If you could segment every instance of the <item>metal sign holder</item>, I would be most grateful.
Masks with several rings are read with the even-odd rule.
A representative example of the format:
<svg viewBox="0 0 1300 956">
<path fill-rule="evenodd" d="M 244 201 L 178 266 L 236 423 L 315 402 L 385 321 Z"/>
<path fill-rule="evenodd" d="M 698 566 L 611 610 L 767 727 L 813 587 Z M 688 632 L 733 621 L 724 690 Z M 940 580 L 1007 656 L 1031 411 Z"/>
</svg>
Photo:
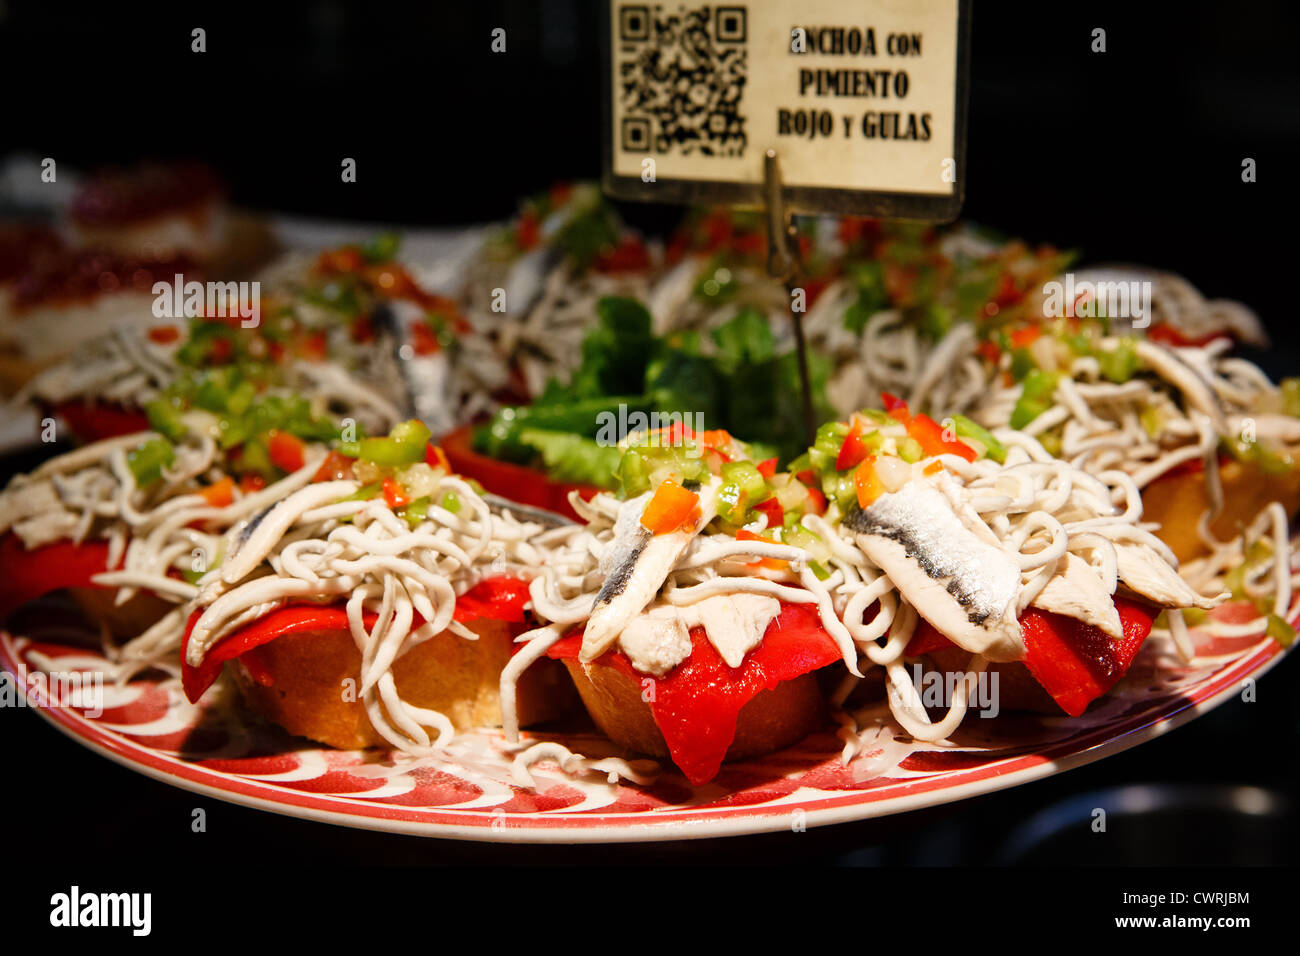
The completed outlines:
<svg viewBox="0 0 1300 956">
<path fill-rule="evenodd" d="M 787 304 L 792 303 L 800 264 L 800 253 L 792 217 L 785 207 L 778 158 L 774 149 L 767 149 L 764 158 L 764 174 L 763 193 L 768 232 L 767 270 L 770 276 L 784 283 L 787 293 Z M 808 445 L 812 445 L 816 429 L 806 344 L 801 311 L 791 308 L 790 312 L 795 339 L 800 385 L 803 417 Z"/>
</svg>

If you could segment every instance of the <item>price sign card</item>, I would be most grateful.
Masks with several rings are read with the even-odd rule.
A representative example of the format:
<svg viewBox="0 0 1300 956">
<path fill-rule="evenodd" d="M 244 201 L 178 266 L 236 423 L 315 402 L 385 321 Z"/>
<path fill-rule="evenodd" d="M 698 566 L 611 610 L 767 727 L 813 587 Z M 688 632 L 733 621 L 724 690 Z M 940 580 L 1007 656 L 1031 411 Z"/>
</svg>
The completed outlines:
<svg viewBox="0 0 1300 956">
<path fill-rule="evenodd" d="M 795 212 L 856 214 L 939 221 L 957 217 L 963 196 L 970 11 L 968 0 L 751 0 L 741 3 L 651 3 L 611 0 L 607 13 L 604 185 L 609 194 L 628 199 L 761 205 L 765 152 L 773 149 L 778 157 L 786 207 Z"/>
</svg>

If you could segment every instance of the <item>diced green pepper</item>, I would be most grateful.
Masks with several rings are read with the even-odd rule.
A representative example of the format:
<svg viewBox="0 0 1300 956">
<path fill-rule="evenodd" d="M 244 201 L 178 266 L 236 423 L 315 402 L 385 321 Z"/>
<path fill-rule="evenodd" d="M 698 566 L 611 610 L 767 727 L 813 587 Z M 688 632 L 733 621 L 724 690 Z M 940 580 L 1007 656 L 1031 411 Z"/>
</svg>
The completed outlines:
<svg viewBox="0 0 1300 956">
<path fill-rule="evenodd" d="M 736 482 L 725 482 L 719 490 L 717 501 L 717 509 L 719 517 L 725 522 L 735 525 L 743 524 L 747 508 L 748 497 Z"/>
<path fill-rule="evenodd" d="M 360 459 L 383 466 L 400 467 L 424 460 L 431 432 L 423 423 L 416 420 L 410 420 L 394 426 L 386 438 L 374 438 L 362 440 L 359 444 Z"/>
<path fill-rule="evenodd" d="M 768 484 L 766 480 L 753 463 L 748 461 L 725 462 L 721 468 L 721 476 L 724 482 L 735 483 L 745 495 L 750 502 L 757 502 L 763 500 L 768 495 Z"/>
<path fill-rule="evenodd" d="M 1006 447 L 992 435 L 989 431 L 965 416 L 957 414 L 952 416 L 958 438 L 971 438 L 976 440 L 984 446 L 988 457 L 999 463 L 1004 463 L 1006 456 Z"/>
<path fill-rule="evenodd" d="M 1034 368 L 1025 379 L 1020 397 L 1012 413 L 1010 424 L 1012 428 L 1022 429 L 1051 407 L 1058 377 L 1053 373 Z"/>
<path fill-rule="evenodd" d="M 1284 413 L 1292 417 L 1300 417 L 1300 378 L 1284 378 L 1280 384 Z"/>
<path fill-rule="evenodd" d="M 170 400 L 160 397 L 148 403 L 145 410 L 151 428 L 172 441 L 180 441 L 185 437 L 187 430 L 181 418 L 181 410 Z"/>
<path fill-rule="evenodd" d="M 361 487 L 353 494 L 341 499 L 343 501 L 362 501 L 371 500 L 379 496 L 382 491 L 382 482 L 376 482 Z"/>
<path fill-rule="evenodd" d="M 925 457 L 924 449 L 918 440 L 910 436 L 906 436 L 898 440 L 897 446 L 898 452 L 898 456 L 908 463 L 915 463 Z"/>
<path fill-rule="evenodd" d="M 412 528 L 416 527 L 427 518 L 430 501 L 429 496 L 423 496 L 412 501 L 401 510 L 401 514 Z M 444 497 L 444 508 L 445 506 L 445 497 L 454 495 L 449 491 Z M 460 510 L 458 501 L 455 510 Z"/>
<path fill-rule="evenodd" d="M 389 232 L 378 235 L 366 241 L 361 248 L 362 257 L 369 263 L 379 263 L 391 261 L 396 257 L 401 245 L 401 237 L 395 233 Z"/>
<path fill-rule="evenodd" d="M 171 466 L 175 459 L 173 444 L 164 438 L 154 438 L 146 441 L 127 455 L 128 465 L 138 487 L 145 488 L 161 478 L 163 470 Z"/>
<path fill-rule="evenodd" d="M 1023 347 L 1017 347 L 1012 350 L 1012 357 L 1010 370 L 1013 380 L 1022 381 L 1038 368 L 1029 350 Z"/>
<path fill-rule="evenodd" d="M 1267 617 L 1266 634 L 1283 647 L 1289 647 L 1295 641 L 1295 631 L 1286 620 L 1274 613 L 1269 613 Z"/>
<path fill-rule="evenodd" d="M 1121 384 L 1131 379 L 1140 366 L 1135 343 L 1132 338 L 1124 337 L 1114 349 L 1098 352 L 1097 358 L 1102 376 L 1115 383 Z"/>
</svg>

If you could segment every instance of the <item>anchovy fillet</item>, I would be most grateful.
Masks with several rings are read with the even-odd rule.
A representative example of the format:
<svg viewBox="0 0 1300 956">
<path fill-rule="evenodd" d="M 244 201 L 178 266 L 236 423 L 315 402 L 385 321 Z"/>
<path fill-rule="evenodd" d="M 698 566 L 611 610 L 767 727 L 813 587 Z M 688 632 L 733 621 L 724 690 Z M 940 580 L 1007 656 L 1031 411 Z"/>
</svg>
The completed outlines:
<svg viewBox="0 0 1300 956">
<path fill-rule="evenodd" d="M 1016 617 L 1021 578 L 1019 567 L 1002 549 L 977 536 L 961 522 L 946 497 L 929 482 L 912 482 L 896 492 L 886 493 L 867 508 L 851 512 L 843 521 L 864 553 L 886 573 L 902 595 L 923 617 L 959 646 L 997 661 L 1023 659 L 1023 637 Z"/>
</svg>

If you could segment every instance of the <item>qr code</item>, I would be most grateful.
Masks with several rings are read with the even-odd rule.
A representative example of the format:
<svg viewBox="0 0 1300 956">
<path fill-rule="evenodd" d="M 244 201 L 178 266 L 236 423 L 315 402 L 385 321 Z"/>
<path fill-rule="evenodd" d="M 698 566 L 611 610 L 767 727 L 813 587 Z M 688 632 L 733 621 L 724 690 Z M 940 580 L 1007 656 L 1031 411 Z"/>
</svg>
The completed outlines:
<svg viewBox="0 0 1300 956">
<path fill-rule="evenodd" d="M 742 157 L 747 141 L 744 116 L 741 111 L 746 75 L 747 10 L 742 6 L 667 7 L 656 5 L 624 5 L 617 9 L 619 98 L 623 113 L 620 135 L 622 149 L 627 152 Z"/>
</svg>

